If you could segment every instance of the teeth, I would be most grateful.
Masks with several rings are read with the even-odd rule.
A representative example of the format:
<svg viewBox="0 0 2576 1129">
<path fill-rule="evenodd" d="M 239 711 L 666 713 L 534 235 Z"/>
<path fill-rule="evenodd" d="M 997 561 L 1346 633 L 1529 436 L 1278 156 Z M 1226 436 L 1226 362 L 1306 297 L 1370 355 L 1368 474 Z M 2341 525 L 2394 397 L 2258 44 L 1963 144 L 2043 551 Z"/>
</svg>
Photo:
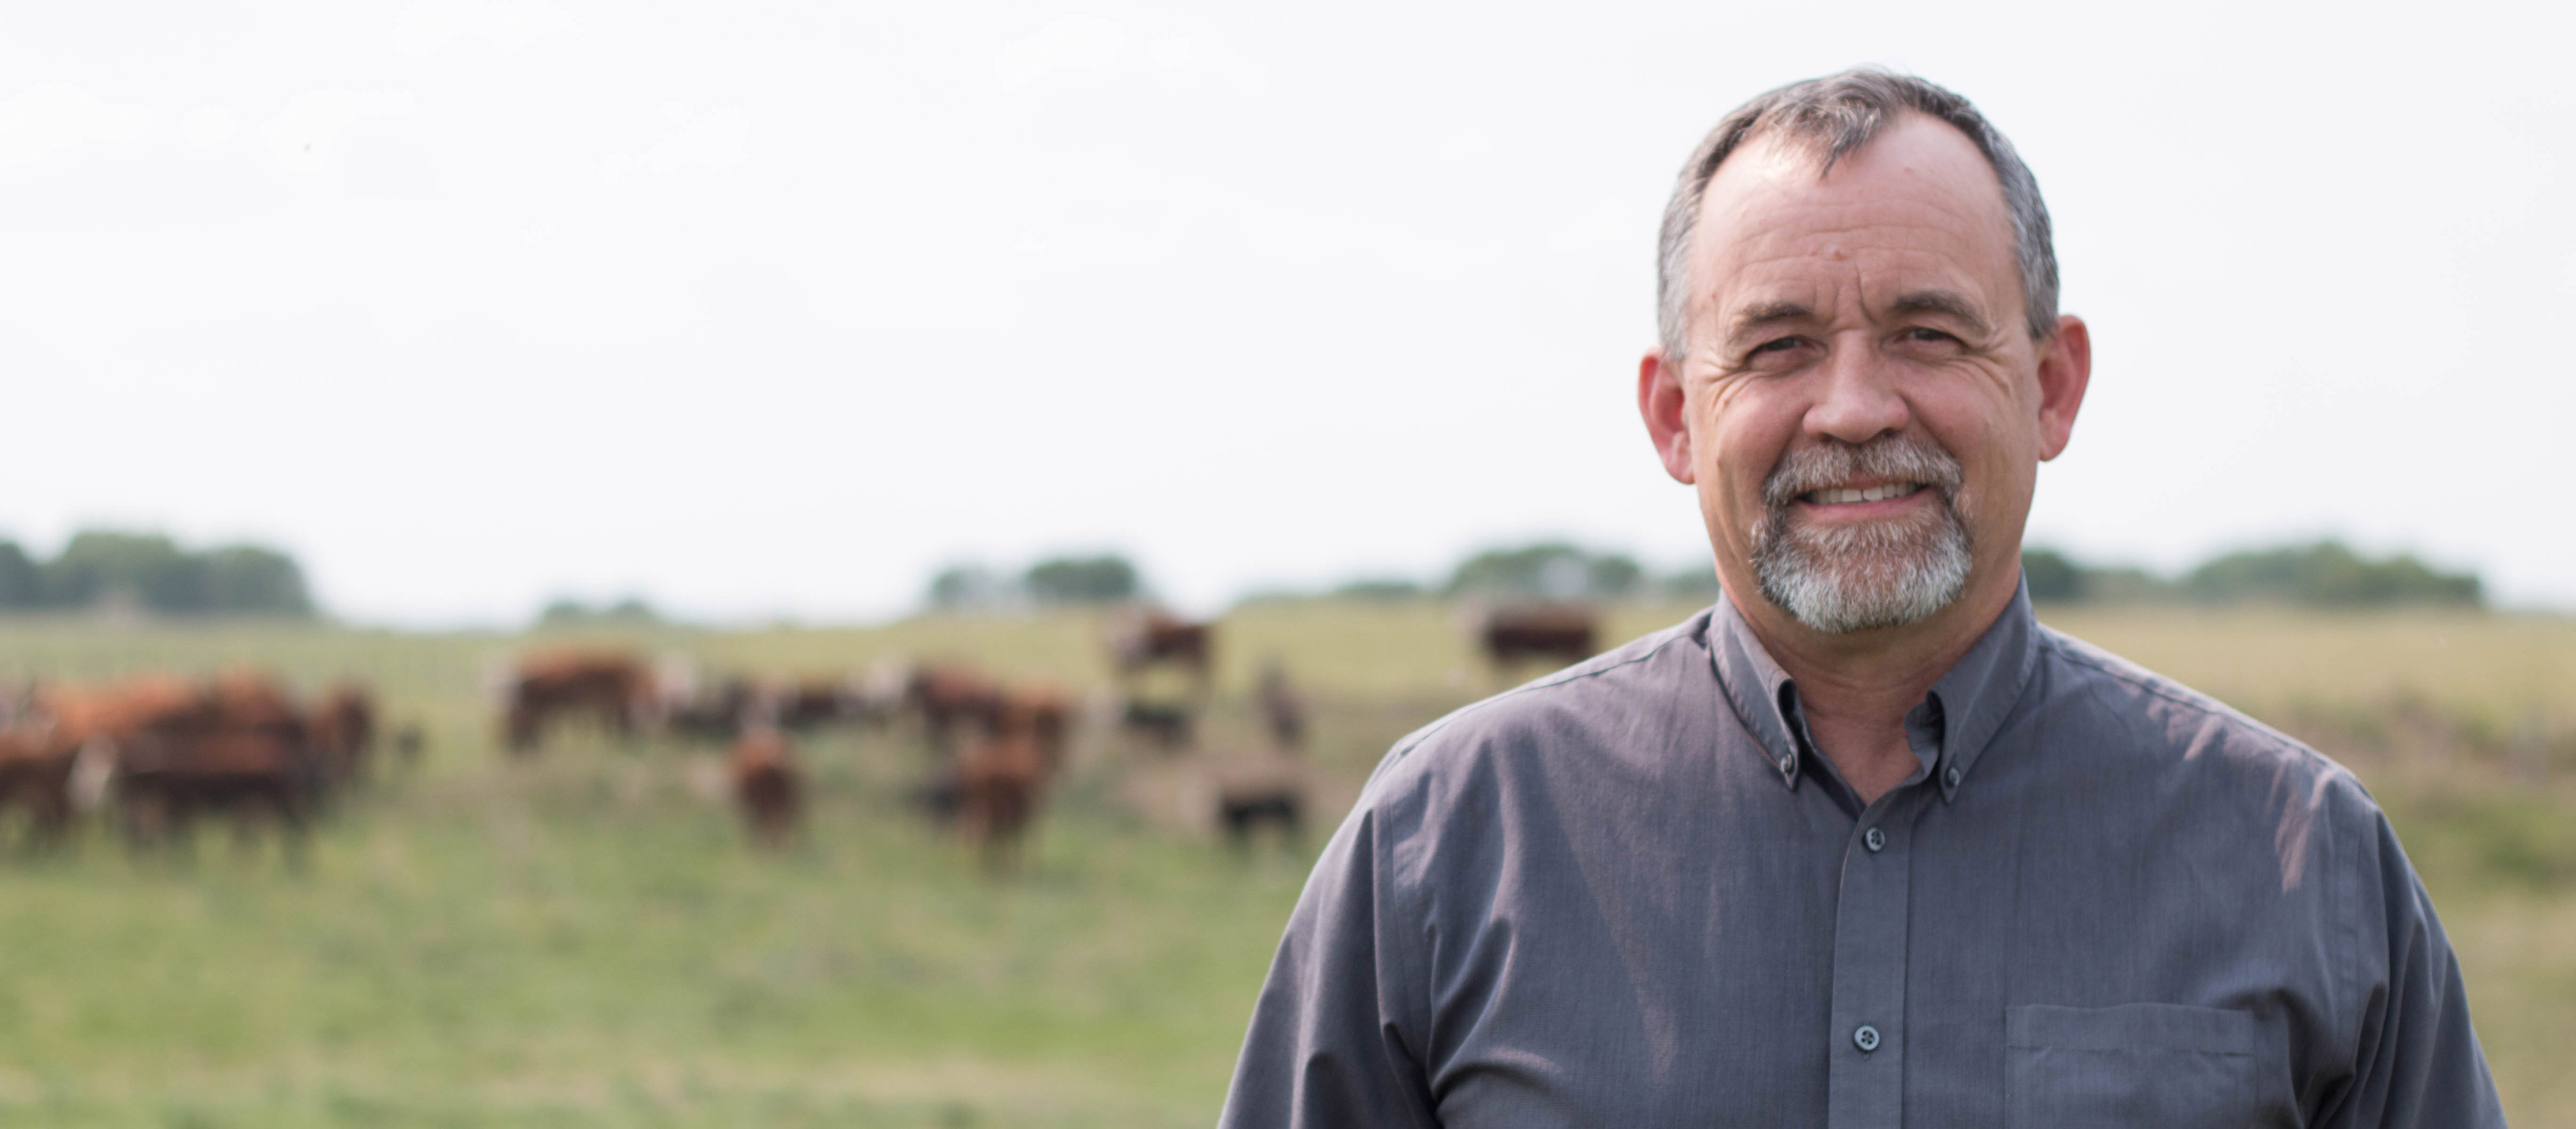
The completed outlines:
<svg viewBox="0 0 2576 1129">
<path fill-rule="evenodd" d="M 1864 489 L 1830 488 L 1813 492 L 1808 496 L 1819 504 L 1848 504 L 1882 500 L 1907 495 L 1921 488 L 1917 483 L 1891 483 Z"/>
</svg>

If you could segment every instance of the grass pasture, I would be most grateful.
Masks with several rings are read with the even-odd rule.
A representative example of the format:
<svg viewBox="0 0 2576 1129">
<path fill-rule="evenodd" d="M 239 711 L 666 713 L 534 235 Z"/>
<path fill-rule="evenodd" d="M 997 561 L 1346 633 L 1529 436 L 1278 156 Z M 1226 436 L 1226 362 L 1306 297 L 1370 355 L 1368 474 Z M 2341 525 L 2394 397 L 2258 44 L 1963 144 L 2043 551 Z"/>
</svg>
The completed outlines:
<svg viewBox="0 0 2576 1129">
<path fill-rule="evenodd" d="M 805 747 L 817 799 L 808 840 L 781 858 L 752 853 L 706 784 L 707 753 L 674 743 L 629 749 L 577 732 L 526 764 L 495 751 L 483 686 L 519 639 L 239 624 L 135 626 L 0 622 L 0 677 L 91 678 L 141 670 L 262 666 L 308 687 L 345 672 L 373 680 L 392 720 L 424 724 L 430 751 L 414 772 L 389 774 L 330 818 L 301 871 L 289 871 L 269 845 L 207 833 L 189 858 L 133 857 L 95 827 L 63 855 L 0 860 L 0 1125 L 64 1126 L 611 1125 L 1182 1126 L 1212 1121 L 1253 994 L 1302 879 L 1306 856 L 1282 848 L 1237 858 L 1199 831 L 1136 814 L 1122 779 L 1171 767 L 1106 739 L 1088 742 L 1051 807 L 1027 869 L 1009 882 L 985 881 L 961 847 L 933 835 L 899 800 L 920 755 L 902 734 L 827 734 Z M 2355 767 L 2393 814 L 2462 954 L 2479 1028 L 2517 1126 L 2576 1126 L 2576 785 L 2576 622 L 2503 616 L 2155 613 L 2044 614 L 2045 619 L 2296 731 Z M 1342 801 L 1393 738 L 1493 687 L 1440 606 L 1249 606 L 1224 622 L 1213 749 L 1250 743 L 1249 686 L 1263 659 L 1281 660 L 1315 702 L 1312 761 L 1326 796 Z M 1068 616 L 919 621 L 866 629 L 656 633 L 630 639 L 647 652 L 689 654 L 711 671 L 846 672 L 893 655 L 953 656 L 1091 691 L 1107 684 L 1094 620 Z M 1687 609 L 1623 609 L 1612 628 L 1621 639 L 1674 621 Z"/>
</svg>

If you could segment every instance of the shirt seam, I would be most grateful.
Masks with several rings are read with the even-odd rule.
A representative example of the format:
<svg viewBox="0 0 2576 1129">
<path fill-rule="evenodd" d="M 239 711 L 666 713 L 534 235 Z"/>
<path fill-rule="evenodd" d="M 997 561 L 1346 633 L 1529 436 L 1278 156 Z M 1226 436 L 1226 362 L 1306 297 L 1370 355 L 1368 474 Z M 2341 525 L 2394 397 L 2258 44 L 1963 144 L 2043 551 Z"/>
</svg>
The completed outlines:
<svg viewBox="0 0 2576 1129">
<path fill-rule="evenodd" d="M 1388 758 L 1387 768 L 1405 760 L 1422 744 L 1464 718 L 1509 699 L 1538 691 L 1554 689 L 1576 681 L 1600 676 L 1650 660 L 1674 644 L 1687 641 L 1691 636 L 1684 631 L 1632 658 L 1592 670 L 1563 672 L 1522 685 L 1459 708 L 1412 735 L 1392 749 Z M 1687 625 L 1677 625 L 1673 630 Z"/>
<path fill-rule="evenodd" d="M 2308 746 L 2223 703 L 2192 693 L 2178 693 L 2160 678 L 2142 678 L 2131 672 L 2106 664 L 2068 646 L 2066 640 L 2052 632 L 2043 632 L 2042 642 L 2051 652 L 2071 663 L 2090 669 L 2205 717 L 2225 722 L 2258 737 L 2276 749 L 2294 754 L 2307 762 L 2350 779 L 2350 773 L 2339 764 Z"/>
</svg>

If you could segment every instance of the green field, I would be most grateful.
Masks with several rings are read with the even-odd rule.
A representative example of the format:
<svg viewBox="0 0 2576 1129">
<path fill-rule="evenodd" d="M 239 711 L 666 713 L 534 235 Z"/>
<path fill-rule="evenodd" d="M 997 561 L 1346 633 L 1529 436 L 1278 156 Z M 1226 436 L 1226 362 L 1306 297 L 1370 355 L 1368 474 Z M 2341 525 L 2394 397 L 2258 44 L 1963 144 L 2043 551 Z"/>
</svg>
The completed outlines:
<svg viewBox="0 0 2576 1129">
<path fill-rule="evenodd" d="M 0 677 L 76 679 L 155 669 L 267 668 L 307 687 L 344 673 L 372 679 L 394 719 L 424 725 L 430 750 L 416 770 L 387 774 L 327 821 L 304 868 L 211 827 L 189 857 L 134 856 L 96 829 L 62 855 L 0 859 L 0 1124 L 56 1126 L 553 1125 L 1207 1125 L 1214 1117 L 1255 988 L 1302 879 L 1306 856 L 1283 848 L 1237 857 L 1189 819 L 1202 761 L 1172 762 L 1095 733 L 1082 744 L 1022 872 L 997 882 L 902 805 L 922 752 L 904 731 L 820 736 L 805 747 L 818 798 L 805 844 L 781 857 L 750 851 L 706 780 L 709 752 L 676 743 L 626 749 L 577 733 L 529 764 L 496 755 L 484 685 L 523 639 L 260 625 L 139 626 L 0 622 Z M 2576 776 L 2576 621 L 2483 615 L 2321 616 L 2153 612 L 2046 615 L 2057 625 L 2197 685 L 2316 742 L 2357 769 L 2397 820 L 2462 956 L 2480 1030 L 2516 1126 L 2576 1126 Z M 1246 695 L 1261 661 L 1279 659 L 1315 700 L 1314 791 L 1341 806 L 1385 746 L 1412 727 L 1494 688 L 1440 606 L 1280 606 L 1239 609 L 1223 625 L 1218 714 L 1204 741 L 1219 771 L 1255 746 Z M 1108 684 L 1095 620 L 1057 617 L 917 620 L 875 629 L 643 634 L 625 640 L 717 670 L 843 674 L 888 656 L 954 656 L 1092 691 Z M 1626 609 L 1616 619 L 1622 638 L 1680 619 L 1686 609 Z"/>
</svg>

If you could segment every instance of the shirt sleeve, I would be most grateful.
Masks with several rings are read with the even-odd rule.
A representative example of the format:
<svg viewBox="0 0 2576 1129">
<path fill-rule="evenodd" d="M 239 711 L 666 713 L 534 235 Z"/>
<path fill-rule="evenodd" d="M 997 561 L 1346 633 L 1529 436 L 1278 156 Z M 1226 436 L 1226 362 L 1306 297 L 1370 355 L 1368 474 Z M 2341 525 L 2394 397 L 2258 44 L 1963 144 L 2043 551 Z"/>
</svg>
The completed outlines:
<svg viewBox="0 0 2576 1129">
<path fill-rule="evenodd" d="M 1428 997 L 1423 987 L 1401 970 L 1401 915 L 1391 914 L 1381 817 L 1364 802 L 1327 845 L 1292 915 L 1255 1008 L 1220 1121 L 1220 1129 L 1342 1129 L 1438 1126 L 1425 1076 L 1401 1029 L 1400 1000 Z"/>
<path fill-rule="evenodd" d="M 2355 1075 L 2329 1105 L 2318 1125 L 2335 1129 L 2503 1127 L 2505 1122 L 2489 1071 L 2473 1030 L 2457 961 L 2430 903 L 2384 816 L 2377 820 L 2377 895 L 2363 900 L 2379 904 L 2381 930 L 2364 928 L 2362 941 L 2386 946 L 2387 975 L 2366 996 Z"/>
</svg>

